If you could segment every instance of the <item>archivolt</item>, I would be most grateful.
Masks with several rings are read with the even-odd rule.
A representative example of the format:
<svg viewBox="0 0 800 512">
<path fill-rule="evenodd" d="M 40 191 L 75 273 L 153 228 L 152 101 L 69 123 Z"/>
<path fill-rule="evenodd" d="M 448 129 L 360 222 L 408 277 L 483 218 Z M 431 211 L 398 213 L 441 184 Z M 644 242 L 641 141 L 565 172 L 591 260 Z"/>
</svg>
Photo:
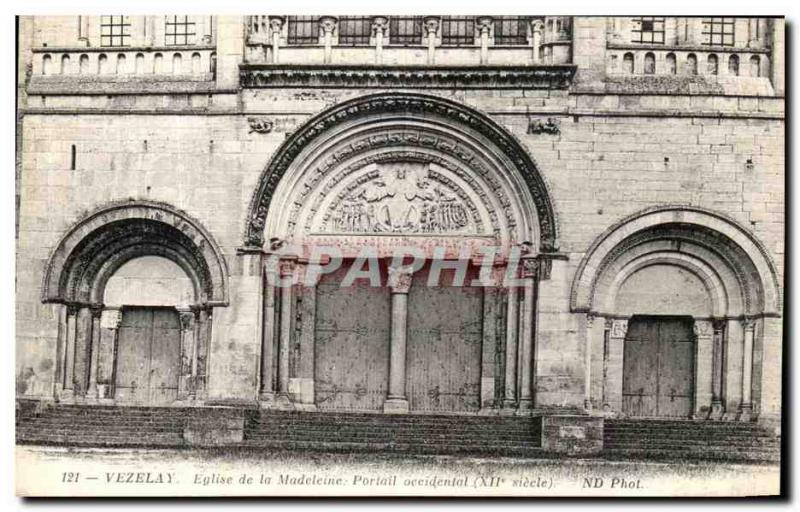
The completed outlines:
<svg viewBox="0 0 800 512">
<path fill-rule="evenodd" d="M 147 255 L 158 255 L 168 258 L 181 266 L 194 284 L 196 302 L 212 305 L 226 305 L 228 301 L 228 272 L 221 251 L 210 235 L 196 220 L 166 204 L 146 201 L 130 201 L 104 206 L 77 222 L 63 237 L 49 259 L 44 278 L 42 300 L 48 302 L 101 303 L 106 282 L 119 267 L 134 258 Z"/>
</svg>

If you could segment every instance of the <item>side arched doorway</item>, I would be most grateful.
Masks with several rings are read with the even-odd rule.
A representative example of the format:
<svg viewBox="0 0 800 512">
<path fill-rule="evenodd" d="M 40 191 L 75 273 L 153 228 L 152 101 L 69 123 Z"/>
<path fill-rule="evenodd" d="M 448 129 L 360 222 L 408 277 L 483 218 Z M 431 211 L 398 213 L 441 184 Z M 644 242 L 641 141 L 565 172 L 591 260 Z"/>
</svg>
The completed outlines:
<svg viewBox="0 0 800 512">
<path fill-rule="evenodd" d="M 610 414 L 639 417 L 678 417 L 700 419 L 738 419 L 746 422 L 758 415 L 779 414 L 780 380 L 764 373 L 780 374 L 780 301 L 777 272 L 764 246 L 750 232 L 725 215 L 699 207 L 667 206 L 648 209 L 618 222 L 599 237 L 579 265 L 571 291 L 571 310 L 586 315 L 586 377 L 584 387 L 587 407 Z"/>
<path fill-rule="evenodd" d="M 168 405 L 190 400 L 202 400 L 205 392 L 206 362 L 214 307 L 227 305 L 227 272 L 222 254 L 210 236 L 199 224 L 184 213 L 162 203 L 129 201 L 105 206 L 82 219 L 62 239 L 49 261 L 44 283 L 43 301 L 62 304 L 57 351 L 56 396 L 59 400 L 147 405 Z"/>
<path fill-rule="evenodd" d="M 545 275 L 557 245 L 555 217 L 547 188 L 532 159 L 511 135 L 487 117 L 460 104 L 431 96 L 406 93 L 385 93 L 363 97 L 340 104 L 308 121 L 281 147 L 263 173 L 253 200 L 245 231 L 244 257 L 264 257 L 264 318 L 260 393 L 266 407 L 386 412 L 469 413 L 529 410 L 534 404 L 533 366 L 537 280 Z M 496 279 L 488 286 L 474 284 L 484 264 Z M 501 282 L 506 273 L 518 280 L 512 287 Z M 369 261 L 374 262 L 373 280 L 369 278 Z M 293 287 L 279 286 L 291 280 Z"/>
</svg>

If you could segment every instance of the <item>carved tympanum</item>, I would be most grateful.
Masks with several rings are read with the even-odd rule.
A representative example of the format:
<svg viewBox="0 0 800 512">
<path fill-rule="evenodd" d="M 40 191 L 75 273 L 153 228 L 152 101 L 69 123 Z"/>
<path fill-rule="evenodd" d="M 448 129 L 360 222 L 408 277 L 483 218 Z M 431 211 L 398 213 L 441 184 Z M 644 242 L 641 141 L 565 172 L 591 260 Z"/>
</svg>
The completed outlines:
<svg viewBox="0 0 800 512">
<path fill-rule="evenodd" d="M 468 230 L 470 223 L 468 209 L 456 193 L 430 180 L 427 172 L 416 166 L 394 163 L 382 167 L 367 181 L 351 191 L 335 206 L 331 228 L 334 232 L 355 233 L 419 233 L 424 234 L 461 233 Z"/>
</svg>

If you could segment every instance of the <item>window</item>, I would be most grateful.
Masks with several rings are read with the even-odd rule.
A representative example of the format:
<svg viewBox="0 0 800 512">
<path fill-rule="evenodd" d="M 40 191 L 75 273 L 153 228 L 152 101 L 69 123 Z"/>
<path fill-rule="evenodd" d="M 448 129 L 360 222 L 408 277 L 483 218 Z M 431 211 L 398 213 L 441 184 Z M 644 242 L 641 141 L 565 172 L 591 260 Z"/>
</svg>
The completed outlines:
<svg viewBox="0 0 800 512">
<path fill-rule="evenodd" d="M 666 55 L 666 59 L 667 73 L 674 75 L 678 72 L 677 71 L 676 57 L 674 53 L 670 53 Z"/>
<path fill-rule="evenodd" d="M 707 73 L 713 75 L 718 75 L 718 57 L 714 54 L 709 54 L 707 61 Z"/>
<path fill-rule="evenodd" d="M 664 18 L 650 17 L 641 17 L 632 19 L 632 42 L 639 43 L 664 44 Z"/>
<path fill-rule="evenodd" d="M 459 16 L 447 16 L 442 18 L 442 45 L 458 46 L 475 45 L 475 21 L 473 17 Z"/>
<path fill-rule="evenodd" d="M 750 76 L 757 77 L 761 76 L 761 69 L 760 60 L 759 56 L 755 55 L 750 58 Z"/>
<path fill-rule="evenodd" d="M 390 17 L 389 22 L 389 40 L 391 44 L 407 45 L 422 44 L 423 22 L 421 17 Z"/>
<path fill-rule="evenodd" d="M 728 68 L 729 74 L 735 76 L 739 76 L 739 58 L 736 54 L 729 56 L 728 64 Z"/>
<path fill-rule="evenodd" d="M 495 18 L 494 23 L 494 41 L 495 45 L 527 45 L 527 31 L 528 19 L 520 17 L 508 17 L 504 16 Z"/>
<path fill-rule="evenodd" d="M 165 29 L 165 45 L 187 45 L 194 44 L 195 40 L 196 32 L 195 28 L 196 24 L 189 16 L 166 16 Z"/>
<path fill-rule="evenodd" d="M 691 75 L 697 75 L 698 69 L 697 58 L 695 54 L 689 54 L 685 64 L 686 74 Z"/>
<path fill-rule="evenodd" d="M 319 44 L 319 32 L 320 30 L 319 17 L 313 16 L 288 16 L 288 44 L 296 45 L 303 44 Z"/>
<path fill-rule="evenodd" d="M 633 54 L 629 52 L 624 55 L 623 60 L 623 71 L 628 74 L 634 74 L 634 58 Z"/>
<path fill-rule="evenodd" d="M 725 46 L 734 46 L 734 18 L 705 18 L 703 21 L 703 30 L 704 44 L 708 45 Z"/>
<path fill-rule="evenodd" d="M 342 45 L 369 45 L 370 39 L 372 28 L 372 18 L 367 16 L 344 16 L 339 18 L 338 29 L 338 43 Z"/>
<path fill-rule="evenodd" d="M 101 46 L 120 47 L 129 46 L 130 42 L 130 29 L 131 25 L 129 16 L 103 15 L 101 18 Z"/>
<path fill-rule="evenodd" d="M 655 56 L 653 53 L 649 52 L 645 54 L 644 61 L 644 74 L 655 74 L 656 65 L 655 60 Z"/>
</svg>

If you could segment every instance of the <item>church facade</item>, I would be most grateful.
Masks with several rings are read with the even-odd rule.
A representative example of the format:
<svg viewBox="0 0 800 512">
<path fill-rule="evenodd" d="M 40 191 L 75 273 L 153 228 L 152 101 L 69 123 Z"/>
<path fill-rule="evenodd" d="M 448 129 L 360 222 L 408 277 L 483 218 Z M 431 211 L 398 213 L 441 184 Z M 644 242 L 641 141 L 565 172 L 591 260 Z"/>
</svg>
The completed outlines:
<svg viewBox="0 0 800 512">
<path fill-rule="evenodd" d="M 63 403 L 185 407 L 230 406 L 283 410 L 388 414 L 548 415 L 780 422 L 784 272 L 784 20 L 768 18 L 429 16 L 106 16 L 20 17 L 18 86 L 16 379 L 18 398 Z"/>
</svg>

